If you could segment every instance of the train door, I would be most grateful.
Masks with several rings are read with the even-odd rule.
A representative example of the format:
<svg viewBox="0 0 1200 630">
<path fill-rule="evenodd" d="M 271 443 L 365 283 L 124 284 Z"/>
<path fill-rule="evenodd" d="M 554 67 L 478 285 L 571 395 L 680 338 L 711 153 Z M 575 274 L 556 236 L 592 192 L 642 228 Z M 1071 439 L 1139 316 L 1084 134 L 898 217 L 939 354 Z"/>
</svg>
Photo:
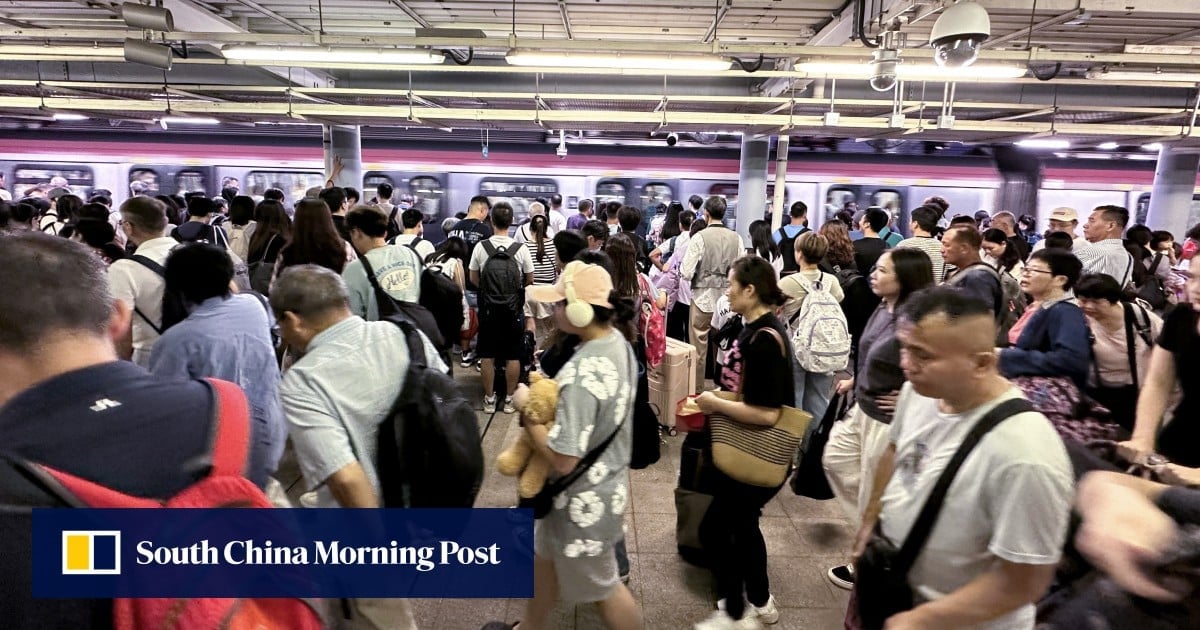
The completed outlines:
<svg viewBox="0 0 1200 630">
<path fill-rule="evenodd" d="M 594 200 L 597 206 L 615 201 L 625 205 L 631 204 L 631 191 L 632 187 L 629 179 L 621 178 L 605 178 L 598 181 L 595 188 L 595 193 Z M 596 217 L 602 220 L 602 217 Z"/>
<path fill-rule="evenodd" d="M 420 173 L 393 171 L 368 171 L 363 178 L 363 198 L 369 199 L 375 196 L 377 187 L 385 182 L 393 187 L 392 203 L 402 208 L 409 207 L 420 210 L 424 216 L 423 220 L 426 239 L 437 242 L 444 238 L 441 228 L 441 220 L 451 215 L 446 199 L 446 176 L 441 173 Z"/>
<path fill-rule="evenodd" d="M 39 163 L 26 162 L 16 164 L 13 168 L 11 180 L 6 183 L 14 199 L 18 200 L 29 195 L 34 190 L 40 188 L 46 191 L 54 187 L 67 187 L 75 194 L 86 201 L 95 187 L 95 177 L 92 168 L 85 164 Z"/>
<path fill-rule="evenodd" d="M 1150 193 L 1141 193 L 1137 197 L 1134 207 L 1135 211 L 1133 219 L 1133 224 L 1144 225 L 1148 225 L 1147 220 L 1150 202 Z M 1186 225 L 1189 227 L 1200 224 L 1200 195 L 1194 195 Z M 1180 236 L 1176 235 L 1176 240 L 1183 240 Z"/>
<path fill-rule="evenodd" d="M 290 208 L 298 201 L 304 199 L 308 189 L 315 187 L 323 187 L 326 180 L 324 174 L 319 171 L 279 170 L 254 170 L 246 173 L 244 178 L 239 181 L 241 194 L 253 197 L 256 201 L 260 201 L 267 189 L 274 188 L 282 190 L 284 194 L 284 206 Z M 231 175 L 222 175 L 222 186 L 230 184 Z"/>
<path fill-rule="evenodd" d="M 911 186 L 908 193 L 913 202 L 914 208 L 920 202 L 929 197 L 936 196 L 943 198 L 950 204 L 945 218 L 948 220 L 958 215 L 972 216 L 979 210 L 991 207 L 992 203 L 991 191 L 979 188 L 957 188 L 926 186 Z"/>
<path fill-rule="evenodd" d="M 898 186 L 882 187 L 848 184 L 835 184 L 827 187 L 822 207 L 822 216 L 825 221 L 833 220 L 840 211 L 848 211 L 856 215 L 860 211 L 873 206 L 879 207 L 890 213 L 892 229 L 909 237 L 909 228 L 908 188 Z"/>
<path fill-rule="evenodd" d="M 129 192 L 153 196 L 178 194 L 183 195 L 192 192 L 202 192 L 209 196 L 214 196 L 220 193 L 213 183 L 213 167 L 168 165 L 160 164 L 133 164 L 128 171 L 127 183 Z"/>
<path fill-rule="evenodd" d="M 479 183 L 479 194 L 487 196 L 492 206 L 502 201 L 512 205 L 514 217 L 513 229 L 528 219 L 530 205 L 539 198 L 547 198 L 559 192 L 558 184 L 554 179 L 510 176 L 489 176 L 481 179 Z"/>
</svg>

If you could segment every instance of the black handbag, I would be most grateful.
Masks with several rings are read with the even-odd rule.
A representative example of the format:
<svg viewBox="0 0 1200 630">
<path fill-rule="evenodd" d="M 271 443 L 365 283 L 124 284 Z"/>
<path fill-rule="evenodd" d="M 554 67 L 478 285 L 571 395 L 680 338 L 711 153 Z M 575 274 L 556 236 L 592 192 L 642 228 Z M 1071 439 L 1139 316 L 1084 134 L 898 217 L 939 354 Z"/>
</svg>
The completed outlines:
<svg viewBox="0 0 1200 630">
<path fill-rule="evenodd" d="M 533 497 L 519 499 L 517 507 L 521 509 L 533 509 L 534 519 L 541 519 L 548 515 L 552 509 L 554 498 L 572 484 L 580 477 L 594 464 L 620 432 L 626 420 L 622 419 L 617 428 L 600 444 L 594 449 L 588 452 L 584 456 L 568 474 L 552 481 L 547 481 L 537 495 Z"/>
<path fill-rule="evenodd" d="M 800 450 L 798 466 L 790 481 L 790 488 L 797 495 L 819 500 L 829 500 L 835 497 L 824 471 L 822 461 L 823 453 L 833 425 L 845 416 L 850 405 L 850 396 L 846 394 L 836 394 L 829 404 L 821 421 L 813 427 L 806 438 Z"/>
<path fill-rule="evenodd" d="M 882 533 L 881 522 L 877 521 L 865 549 L 855 565 L 855 583 L 857 611 L 864 630 L 877 630 L 883 627 L 888 618 L 913 608 L 914 598 L 907 576 L 925 544 L 935 524 L 949 488 L 963 463 L 985 435 L 1002 422 L 1015 415 L 1034 411 L 1032 405 L 1024 398 L 1014 398 L 1001 403 L 982 417 L 971 430 L 941 474 L 903 543 L 899 548 Z"/>
</svg>

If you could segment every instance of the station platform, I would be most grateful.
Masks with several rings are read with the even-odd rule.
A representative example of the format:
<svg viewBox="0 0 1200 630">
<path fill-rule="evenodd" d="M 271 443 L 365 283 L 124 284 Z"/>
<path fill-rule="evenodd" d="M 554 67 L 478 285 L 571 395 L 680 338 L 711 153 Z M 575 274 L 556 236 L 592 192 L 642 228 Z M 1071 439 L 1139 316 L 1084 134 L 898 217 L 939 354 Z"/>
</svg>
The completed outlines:
<svg viewBox="0 0 1200 630">
<path fill-rule="evenodd" d="M 631 569 L 629 587 L 642 608 L 646 630 L 681 630 L 707 617 L 715 608 L 714 580 L 709 570 L 688 565 L 676 554 L 674 497 L 682 436 L 666 439 L 660 461 L 644 470 L 630 471 L 631 504 L 626 513 L 626 536 Z M 853 531 L 835 501 L 816 501 L 796 496 L 786 487 L 764 509 L 761 525 L 767 547 L 772 591 L 781 613 L 780 621 L 769 628 L 819 630 L 841 628 L 850 593 L 829 584 L 824 571 L 846 560 L 853 542 Z M 489 621 L 519 622 L 524 613 L 526 600 L 482 599 L 412 600 L 414 616 L 420 629 L 453 630 L 476 630 Z M 516 480 L 494 471 L 495 458 L 519 433 L 517 415 L 498 412 L 482 442 L 487 469 L 476 507 L 510 507 L 516 503 Z M 558 630 L 591 630 L 605 627 L 594 605 L 568 606 L 559 604 L 549 625 Z M 481 410 L 483 393 L 478 370 L 454 366 L 456 379 Z M 277 476 L 294 501 L 303 486 L 294 462 L 283 461 Z M 481 431 L 490 416 L 478 412 Z"/>
</svg>

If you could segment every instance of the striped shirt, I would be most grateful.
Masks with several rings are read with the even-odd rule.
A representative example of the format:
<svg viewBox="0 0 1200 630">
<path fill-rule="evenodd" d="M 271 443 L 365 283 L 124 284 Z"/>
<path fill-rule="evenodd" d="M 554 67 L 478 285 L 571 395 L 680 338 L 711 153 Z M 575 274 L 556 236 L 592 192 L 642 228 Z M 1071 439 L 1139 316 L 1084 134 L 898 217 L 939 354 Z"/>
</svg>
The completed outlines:
<svg viewBox="0 0 1200 630">
<path fill-rule="evenodd" d="M 940 283 L 944 274 L 945 265 L 941 250 L 941 243 L 938 239 L 931 237 L 915 236 L 903 240 L 895 246 L 898 248 L 911 248 L 920 250 L 927 254 L 931 261 L 933 269 L 933 276 L 936 282 Z"/>
<path fill-rule="evenodd" d="M 536 242 L 526 242 L 525 246 L 528 250 L 534 264 L 534 284 L 554 284 L 557 279 L 557 253 L 552 239 L 546 238 L 544 242 L 544 258 L 539 262 L 537 252 L 538 247 Z"/>
<path fill-rule="evenodd" d="M 1105 274 L 1115 279 L 1123 287 L 1128 286 L 1131 282 L 1133 258 L 1125 248 L 1123 239 L 1106 239 L 1094 243 L 1090 242 L 1085 245 L 1074 247 L 1072 252 L 1082 262 L 1084 272 Z"/>
</svg>

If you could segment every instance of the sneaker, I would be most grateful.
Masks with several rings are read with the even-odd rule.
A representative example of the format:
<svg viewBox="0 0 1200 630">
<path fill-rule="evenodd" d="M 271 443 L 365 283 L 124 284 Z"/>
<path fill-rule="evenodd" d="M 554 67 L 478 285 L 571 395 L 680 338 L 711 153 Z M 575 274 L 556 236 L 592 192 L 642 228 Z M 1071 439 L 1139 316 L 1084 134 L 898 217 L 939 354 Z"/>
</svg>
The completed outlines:
<svg viewBox="0 0 1200 630">
<path fill-rule="evenodd" d="M 693 625 L 693 630 L 736 630 L 736 622 L 727 614 L 722 610 L 715 611 L 706 619 Z"/>
<path fill-rule="evenodd" d="M 747 603 L 747 611 L 745 616 L 753 616 L 760 622 L 764 624 L 774 624 L 778 622 L 780 616 L 773 596 L 769 596 L 768 601 L 761 608 L 752 604 Z"/>
<path fill-rule="evenodd" d="M 840 588 L 848 590 L 852 589 L 855 583 L 855 577 L 852 565 L 847 564 L 834 567 L 827 571 L 828 580 Z"/>
<path fill-rule="evenodd" d="M 513 398 L 510 396 L 506 396 L 504 403 L 503 412 L 506 414 L 512 414 L 516 411 L 513 405 Z"/>
<path fill-rule="evenodd" d="M 488 414 L 495 414 L 497 406 L 496 396 L 495 395 L 487 397 L 485 396 L 483 403 L 483 413 Z"/>
<path fill-rule="evenodd" d="M 460 361 L 460 365 L 465 368 L 470 367 L 474 364 L 475 358 L 473 352 L 469 350 L 462 352 L 461 360 Z"/>
</svg>

